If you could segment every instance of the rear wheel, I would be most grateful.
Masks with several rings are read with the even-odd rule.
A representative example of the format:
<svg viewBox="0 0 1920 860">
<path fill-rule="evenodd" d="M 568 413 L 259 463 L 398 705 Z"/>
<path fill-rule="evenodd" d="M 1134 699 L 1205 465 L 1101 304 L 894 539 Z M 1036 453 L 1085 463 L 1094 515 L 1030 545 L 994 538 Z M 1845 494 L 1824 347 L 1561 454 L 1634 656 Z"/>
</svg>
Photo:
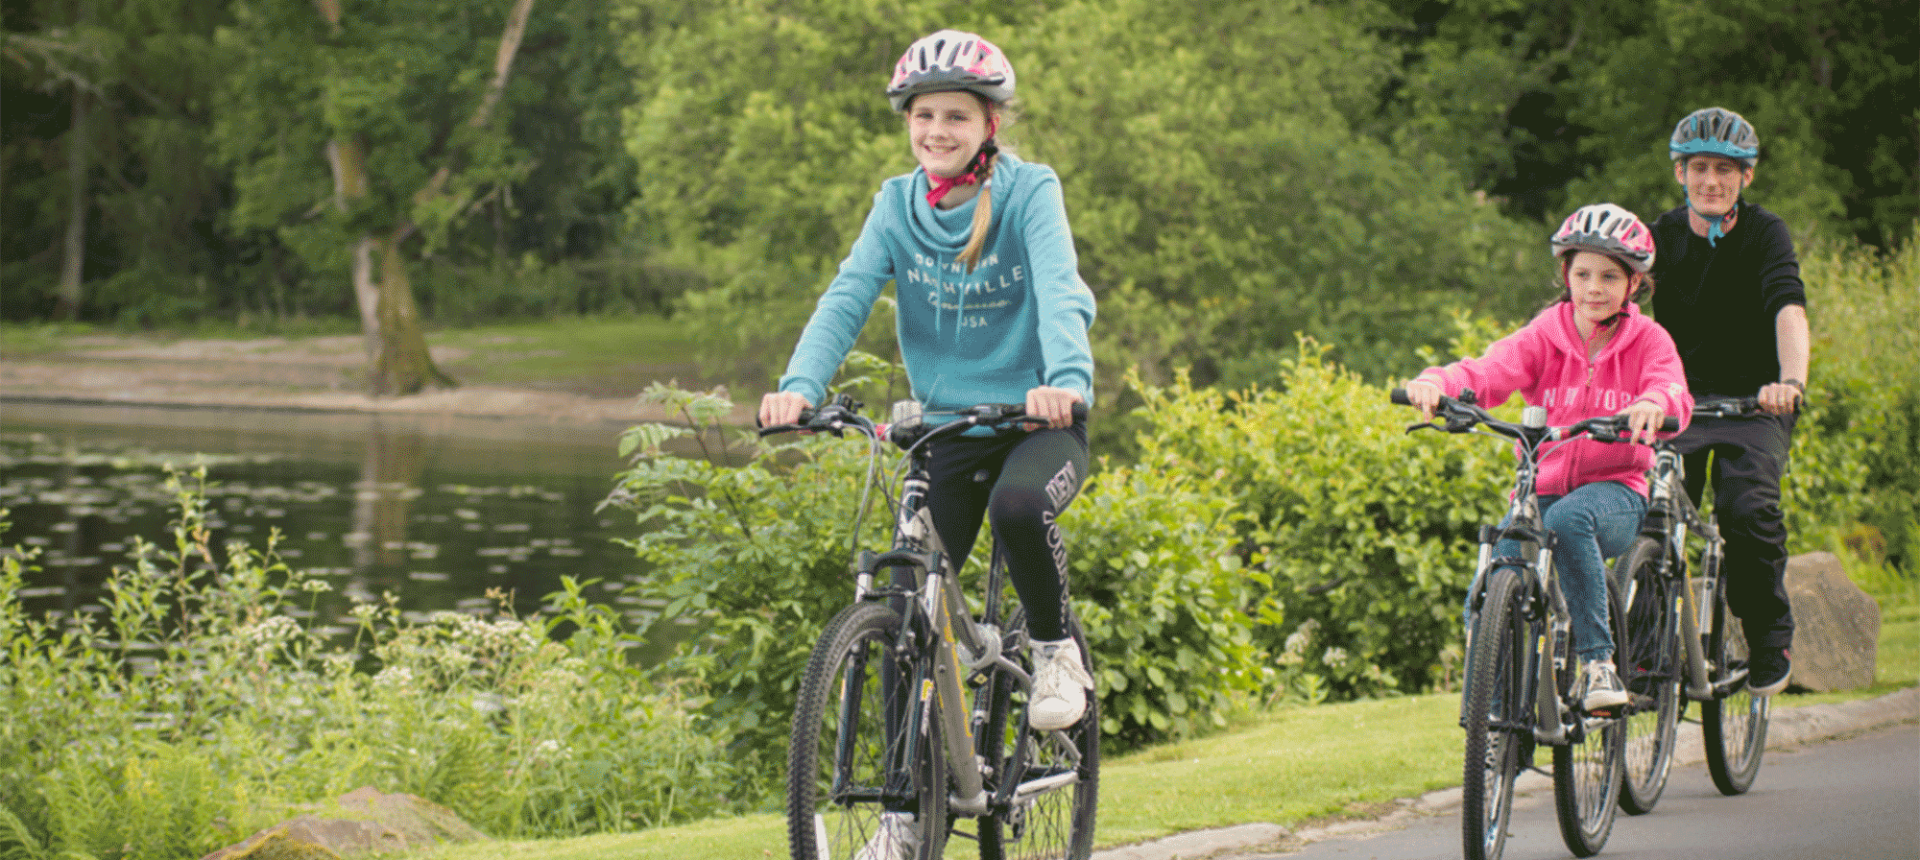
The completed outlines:
<svg viewBox="0 0 1920 860">
<path fill-rule="evenodd" d="M 1524 618 L 1518 611 L 1521 589 L 1520 576 L 1508 567 L 1489 574 L 1484 603 L 1478 614 L 1468 658 L 1469 668 L 1463 712 L 1466 740 L 1463 773 L 1462 839 L 1466 860 L 1497 860 L 1503 852 L 1512 805 L 1514 782 L 1521 767 L 1523 738 L 1519 735 L 1529 724 L 1522 695 L 1528 639 Z"/>
<path fill-rule="evenodd" d="M 1703 731 L 1708 769 L 1716 788 L 1724 795 L 1739 795 L 1749 790 L 1760 768 L 1769 720 L 1770 698 L 1752 696 L 1747 687 L 1748 648 L 1740 620 L 1731 613 L 1725 592 L 1727 583 L 1713 571 L 1703 571 L 1715 585 L 1709 625 L 1705 633 L 1710 677 L 1714 684 L 1716 697 L 1703 703 L 1702 712 Z M 1719 693 L 1730 688 L 1723 698 Z"/>
<path fill-rule="evenodd" d="M 846 608 L 829 622 L 813 652 L 798 691 L 790 741 L 787 804 L 790 851 L 793 860 L 827 860 L 852 856 L 881 831 L 884 813 L 913 812 L 910 841 L 919 847 L 910 854 L 919 860 L 936 860 L 943 854 L 946 831 L 946 767 L 936 723 L 930 720 L 918 744 L 908 745 L 905 727 L 911 712 L 912 664 L 897 659 L 897 642 L 903 626 L 899 615 L 884 604 L 864 602 Z"/>
<path fill-rule="evenodd" d="M 1099 712 L 1097 691 L 1088 695 L 1086 713 L 1076 725 L 1060 731 L 1034 731 L 1026 722 L 1027 691 L 1008 673 L 995 671 L 982 692 L 987 716 L 980 735 L 981 754 L 990 772 L 988 787 L 998 802 L 1002 794 L 1008 799 L 979 823 L 981 860 L 1086 860 L 1092 853 L 1097 804 L 1099 768 Z M 1090 652 L 1076 618 L 1068 617 L 1068 634 L 1078 643 L 1089 674 L 1093 674 Z M 1031 675 L 1031 651 L 1023 646 L 1008 653 Z M 1016 612 L 1008 622 L 1008 631 L 1025 631 L 1024 612 Z M 1008 638 L 1025 640 L 1024 633 L 1014 633 Z"/>
<path fill-rule="evenodd" d="M 1621 784 L 1623 722 L 1617 715 L 1591 716 L 1576 708 L 1570 716 L 1579 722 L 1570 728 L 1567 744 L 1553 747 L 1553 770 L 1556 811 L 1564 843 L 1576 857 L 1589 857 L 1598 854 L 1608 840 L 1617 811 Z M 1624 610 L 1619 592 L 1610 578 L 1607 584 L 1610 621 L 1615 643 L 1624 640 Z M 1566 658 L 1561 662 L 1572 675 L 1577 665 L 1569 635 L 1556 644 L 1556 653 Z"/>
<path fill-rule="evenodd" d="M 1671 582 L 1661 575 L 1662 543 L 1644 536 L 1617 562 L 1615 581 L 1625 584 L 1627 610 L 1624 639 L 1617 643 L 1616 661 L 1631 699 L 1624 726 L 1624 769 L 1620 808 L 1635 815 L 1651 812 L 1663 793 L 1671 770 L 1678 721 L 1683 707 L 1678 599 Z"/>
</svg>

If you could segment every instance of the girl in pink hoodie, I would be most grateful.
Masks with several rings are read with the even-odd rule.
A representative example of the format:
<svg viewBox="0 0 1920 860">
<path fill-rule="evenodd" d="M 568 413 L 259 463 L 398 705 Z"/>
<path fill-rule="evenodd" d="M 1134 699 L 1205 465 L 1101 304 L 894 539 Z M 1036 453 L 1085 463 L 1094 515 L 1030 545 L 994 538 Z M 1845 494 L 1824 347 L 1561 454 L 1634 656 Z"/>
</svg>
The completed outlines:
<svg viewBox="0 0 1920 860">
<path fill-rule="evenodd" d="M 1649 229 L 1629 211 L 1610 203 L 1584 206 L 1568 218 L 1550 240 L 1565 289 L 1559 299 L 1518 331 L 1494 343 L 1482 357 L 1429 368 L 1405 386 L 1410 401 L 1430 418 L 1440 396 L 1472 389 L 1482 404 L 1501 404 L 1517 391 L 1529 405 L 1546 407 L 1550 426 L 1611 414 L 1627 415 L 1634 442 L 1652 442 L 1660 422 L 1669 414 L 1686 423 L 1693 407 L 1678 351 L 1666 330 L 1639 312 L 1635 299 L 1651 293 L 1654 246 Z M 1558 536 L 1561 580 L 1572 617 L 1573 646 L 1582 666 L 1578 689 L 1587 711 L 1614 710 L 1629 700 L 1614 666 L 1605 585 L 1605 560 L 1630 547 L 1645 511 L 1651 448 L 1579 438 L 1561 443 L 1541 459 L 1537 482 L 1544 524 Z"/>
</svg>

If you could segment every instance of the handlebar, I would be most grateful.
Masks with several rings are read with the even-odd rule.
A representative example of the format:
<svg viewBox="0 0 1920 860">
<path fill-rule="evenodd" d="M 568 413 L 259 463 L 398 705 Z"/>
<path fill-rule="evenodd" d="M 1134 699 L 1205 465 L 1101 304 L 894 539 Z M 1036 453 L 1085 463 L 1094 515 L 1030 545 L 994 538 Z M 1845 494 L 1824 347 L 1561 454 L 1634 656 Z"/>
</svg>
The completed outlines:
<svg viewBox="0 0 1920 860">
<path fill-rule="evenodd" d="M 884 439 L 902 448 L 909 448 L 931 435 L 949 433 L 975 427 L 988 427 L 1001 433 L 1045 423 L 1043 419 L 1028 417 L 1024 404 L 985 403 L 954 410 L 914 415 L 905 419 L 886 424 L 877 423 L 858 414 L 863 405 L 840 393 L 821 406 L 803 409 L 796 423 L 762 427 L 757 431 L 762 438 L 780 433 L 804 431 L 832 433 L 837 436 L 851 430 L 876 439 Z M 1081 402 L 1071 405 L 1074 421 L 1083 421 L 1088 413 L 1087 403 Z M 927 416 L 954 416 L 955 420 L 937 424 L 926 423 Z"/>
<path fill-rule="evenodd" d="M 1692 413 L 1693 417 L 1747 417 L 1762 414 L 1757 395 L 1738 398 L 1725 398 L 1696 402 Z"/>
<path fill-rule="evenodd" d="M 1457 398 L 1442 395 L 1436 413 L 1445 420 L 1444 426 L 1439 428 L 1451 433 L 1465 433 L 1477 426 L 1483 426 L 1499 434 L 1519 440 L 1536 442 L 1565 440 L 1584 435 L 1601 442 L 1619 442 L 1631 432 L 1627 417 L 1622 415 L 1608 415 L 1589 418 L 1564 427 L 1537 426 L 1500 420 L 1478 405 L 1473 390 L 1467 389 Z M 1413 405 L 1404 388 L 1394 388 L 1389 395 L 1394 404 L 1409 406 Z M 1679 419 L 1667 415 L 1657 429 L 1661 432 L 1677 432 L 1680 427 Z M 1430 423 L 1414 424 L 1409 430 L 1436 426 Z"/>
</svg>

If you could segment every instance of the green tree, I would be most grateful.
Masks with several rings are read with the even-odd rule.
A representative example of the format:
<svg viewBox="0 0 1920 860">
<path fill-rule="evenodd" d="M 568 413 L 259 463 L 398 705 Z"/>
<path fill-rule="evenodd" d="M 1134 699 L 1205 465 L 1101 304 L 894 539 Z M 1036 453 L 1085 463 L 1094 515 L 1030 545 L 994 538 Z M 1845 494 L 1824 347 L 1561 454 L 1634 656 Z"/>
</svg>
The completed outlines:
<svg viewBox="0 0 1920 860">
<path fill-rule="evenodd" d="M 1389 1 L 1402 15 L 1391 31 L 1407 52 L 1391 116 L 1415 146 L 1453 153 L 1473 170 L 1475 186 L 1507 201 L 1509 210 L 1528 219 L 1552 219 L 1583 203 L 1611 199 L 1647 216 L 1679 204 L 1665 145 L 1674 123 L 1694 109 L 1715 105 L 1739 111 L 1762 133 L 1762 162 L 1751 198 L 1779 212 L 1798 228 L 1852 236 L 1887 249 L 1903 239 L 1920 210 L 1920 45 L 1911 7 L 1860 0 L 1829 0 L 1787 5 L 1751 0 L 1643 4 L 1551 2 L 1545 6 L 1507 0 Z"/>
<path fill-rule="evenodd" d="M 1470 193 L 1465 178 L 1435 154 L 1392 146 L 1362 132 L 1393 69 L 1393 55 L 1364 25 L 1382 20 L 1383 8 L 1371 3 L 1212 2 L 1199 9 L 1135 0 L 1066 4 L 1031 32 L 1027 60 L 1032 153 L 1061 171 L 1087 278 L 1101 292 L 1102 315 L 1094 333 L 1107 356 L 1128 356 L 1158 383 L 1176 367 L 1191 366 L 1195 383 L 1271 380 L 1301 331 L 1336 344 L 1339 360 L 1370 375 L 1396 368 L 1451 306 L 1517 314 L 1526 303 L 1514 288 L 1531 259 L 1515 252 L 1534 243 Z"/>
<path fill-rule="evenodd" d="M 212 225 L 226 201 L 223 178 L 205 153 L 204 135 L 212 104 L 205 94 L 222 65 L 211 35 L 226 19 L 226 0 L 180 3 L 155 0 L 85 0 L 81 2 L 27 2 L 9 6 L 0 43 L 0 98 L 6 102 L 4 147 L 0 147 L 0 202 L 8 225 L 0 241 L 8 316 L 42 314 L 63 320 L 121 312 L 138 321 L 169 313 L 172 306 L 206 292 L 208 278 L 234 268 L 247 243 L 218 235 Z"/>
<path fill-rule="evenodd" d="M 453 382 L 435 366 L 425 342 L 409 271 L 411 256 L 445 244 L 449 230 L 473 214 L 474 204 L 525 172 L 527 158 L 500 129 L 495 113 L 513 80 L 511 74 L 533 0 L 483 7 L 441 0 L 348 5 L 337 0 L 317 0 L 314 9 L 271 3 L 242 6 L 223 42 L 238 58 L 224 94 L 229 103 L 216 122 L 216 138 L 236 175 L 239 199 L 233 218 L 240 226 L 273 230 L 314 268 L 348 268 L 369 350 L 368 390 L 377 395 L 405 394 Z"/>
</svg>

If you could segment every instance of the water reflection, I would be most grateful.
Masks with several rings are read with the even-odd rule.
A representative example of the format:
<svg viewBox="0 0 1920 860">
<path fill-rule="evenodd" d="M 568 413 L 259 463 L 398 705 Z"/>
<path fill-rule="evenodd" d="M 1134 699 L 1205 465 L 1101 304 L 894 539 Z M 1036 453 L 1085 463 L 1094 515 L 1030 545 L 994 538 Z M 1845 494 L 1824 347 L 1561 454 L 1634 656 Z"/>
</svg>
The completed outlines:
<svg viewBox="0 0 1920 860">
<path fill-rule="evenodd" d="M 335 592 L 315 607 L 322 625 L 340 625 L 353 600 L 375 600 L 388 593 L 414 618 L 436 610 L 486 611 L 493 590 L 511 593 L 515 609 L 535 611 L 564 575 L 604 581 L 590 595 L 615 602 L 619 586 L 645 573 L 636 559 L 613 539 L 631 535 L 632 521 L 615 512 L 595 513 L 621 464 L 615 446 L 620 426 L 580 426 L 451 416 L 409 416 L 21 403 L 0 403 L 0 506 L 12 509 L 13 528 L 0 542 L 40 546 L 44 557 L 24 596 L 35 610 L 53 613 L 99 612 L 101 586 L 112 566 L 125 564 L 136 535 L 165 546 L 175 511 L 165 486 L 164 465 L 208 467 L 208 515 L 218 545 L 238 537 L 260 548 L 277 529 L 285 562 L 333 582 Z M 621 608 L 637 620 L 651 608 L 627 604 Z"/>
</svg>

